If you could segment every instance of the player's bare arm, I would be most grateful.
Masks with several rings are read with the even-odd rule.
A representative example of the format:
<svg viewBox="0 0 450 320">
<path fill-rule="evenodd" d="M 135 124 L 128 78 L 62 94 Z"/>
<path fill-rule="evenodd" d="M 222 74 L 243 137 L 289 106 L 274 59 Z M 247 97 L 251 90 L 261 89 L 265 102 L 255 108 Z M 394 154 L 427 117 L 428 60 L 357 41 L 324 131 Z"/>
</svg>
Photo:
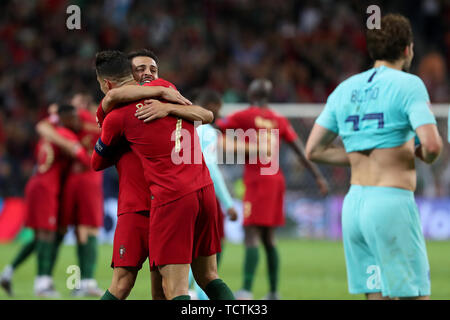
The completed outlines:
<svg viewBox="0 0 450 320">
<path fill-rule="evenodd" d="M 147 122 L 170 115 L 181 118 L 191 122 L 198 121 L 202 122 L 202 124 L 208 124 L 213 121 L 214 117 L 212 112 L 202 107 L 195 105 L 184 105 L 168 103 L 163 103 L 157 100 L 150 99 L 145 101 L 144 106 L 138 109 L 136 113 L 136 117 L 141 120 L 147 123 Z"/>
<path fill-rule="evenodd" d="M 79 142 L 72 141 L 63 137 L 56 131 L 51 123 L 46 119 L 45 119 L 38 122 L 36 126 L 36 130 L 40 136 L 59 147 L 66 153 L 73 157 L 77 157 L 77 156 L 83 148 Z"/>
<path fill-rule="evenodd" d="M 158 98 L 182 105 L 189 105 L 193 104 L 189 100 L 182 96 L 180 92 L 174 89 L 160 86 L 149 86 L 128 85 L 119 87 L 109 90 L 105 96 L 102 103 L 102 108 L 105 113 L 110 112 L 115 107 L 120 104 L 139 100 L 147 98 Z"/>
<path fill-rule="evenodd" d="M 436 125 L 432 124 L 427 124 L 417 128 L 416 133 L 420 141 L 420 145 L 416 147 L 415 151 L 415 155 L 420 159 L 425 162 L 429 164 L 433 163 L 437 158 L 442 150 L 443 144 Z"/>
<path fill-rule="evenodd" d="M 347 154 L 344 147 L 337 146 L 333 144 L 333 142 L 337 136 L 337 134 L 317 124 L 315 124 L 307 140 L 305 154 L 307 159 L 314 162 L 327 164 L 331 165 L 342 166 L 350 166 L 350 162 Z"/>
</svg>

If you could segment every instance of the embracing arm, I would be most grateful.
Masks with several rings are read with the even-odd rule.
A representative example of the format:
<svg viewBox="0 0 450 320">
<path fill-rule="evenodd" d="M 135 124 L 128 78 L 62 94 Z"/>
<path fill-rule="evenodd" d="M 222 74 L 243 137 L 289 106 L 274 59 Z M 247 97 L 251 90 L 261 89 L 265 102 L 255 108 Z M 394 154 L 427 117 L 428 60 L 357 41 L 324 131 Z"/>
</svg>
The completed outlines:
<svg viewBox="0 0 450 320">
<path fill-rule="evenodd" d="M 90 160 L 85 148 L 81 144 L 79 141 L 75 140 L 75 134 L 73 139 L 69 139 L 60 134 L 48 120 L 44 119 L 39 122 L 36 126 L 36 130 L 40 136 L 58 147 L 66 154 L 80 161 L 83 165 L 89 166 Z"/>
<path fill-rule="evenodd" d="M 129 102 L 141 100 L 147 98 L 158 98 L 166 100 L 172 102 L 184 105 L 190 105 L 191 103 L 188 99 L 184 98 L 176 89 L 159 86 L 150 86 L 128 85 L 120 87 L 116 88 L 110 90 L 105 96 L 102 103 L 102 108 L 105 113 L 109 112 L 118 105 Z"/>
<path fill-rule="evenodd" d="M 52 124 L 46 119 L 45 119 L 38 122 L 36 126 L 36 130 L 38 134 L 49 142 L 54 144 L 60 148 L 65 152 L 70 155 L 75 156 L 78 151 L 79 147 L 82 147 L 78 142 L 72 141 L 64 137 L 57 132 Z"/>
<path fill-rule="evenodd" d="M 94 171 L 100 171 L 105 169 L 116 164 L 119 159 L 122 152 L 119 148 L 113 146 L 105 147 L 100 137 L 95 146 L 95 152 L 93 152 L 91 160 L 91 166 Z"/>
<path fill-rule="evenodd" d="M 194 105 L 184 105 L 168 103 L 164 103 L 157 100 L 146 100 L 144 106 L 138 109 L 136 113 L 136 117 L 141 120 L 147 122 L 170 115 L 181 118 L 188 121 L 193 122 L 199 121 L 203 124 L 208 124 L 213 121 L 214 117 L 212 112 L 200 106 Z"/>
</svg>

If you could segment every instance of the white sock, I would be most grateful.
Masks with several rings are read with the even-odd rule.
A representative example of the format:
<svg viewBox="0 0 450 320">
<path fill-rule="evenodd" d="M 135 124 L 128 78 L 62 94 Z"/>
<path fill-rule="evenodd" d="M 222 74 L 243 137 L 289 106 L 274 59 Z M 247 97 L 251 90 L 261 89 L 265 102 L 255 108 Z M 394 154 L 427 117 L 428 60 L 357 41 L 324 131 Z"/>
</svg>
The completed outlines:
<svg viewBox="0 0 450 320">
<path fill-rule="evenodd" d="M 11 280 L 13 275 L 14 271 L 11 265 L 6 265 L 2 273 L 0 278 L 2 279 Z"/>
<path fill-rule="evenodd" d="M 34 288 L 36 292 L 39 292 L 49 288 L 53 283 L 51 276 L 45 275 L 41 276 L 37 276 L 34 283 Z"/>
<path fill-rule="evenodd" d="M 96 288 L 97 286 L 97 281 L 94 279 L 82 279 L 80 283 L 80 288 L 83 289 Z"/>
</svg>

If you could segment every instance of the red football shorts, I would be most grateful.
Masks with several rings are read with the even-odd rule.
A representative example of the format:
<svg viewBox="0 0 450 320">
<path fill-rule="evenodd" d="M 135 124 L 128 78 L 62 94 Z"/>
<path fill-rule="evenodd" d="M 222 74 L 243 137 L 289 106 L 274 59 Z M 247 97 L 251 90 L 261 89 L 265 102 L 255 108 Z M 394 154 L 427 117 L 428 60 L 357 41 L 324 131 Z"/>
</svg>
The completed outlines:
<svg viewBox="0 0 450 320">
<path fill-rule="evenodd" d="M 250 225 L 274 227 L 284 225 L 285 221 L 284 212 L 284 204 L 285 184 L 284 177 L 280 174 L 270 176 L 262 176 L 257 179 L 247 183 L 243 202 L 243 217 L 244 215 L 243 225 L 246 226 Z"/>
<path fill-rule="evenodd" d="M 217 207 L 217 212 L 218 220 L 217 220 L 219 235 L 220 239 L 223 239 L 225 236 L 224 223 L 225 225 L 225 216 L 222 210 L 221 205 L 218 199 L 216 197 Z"/>
<path fill-rule="evenodd" d="M 75 225 L 83 225 L 97 228 L 102 226 L 104 213 L 103 208 L 103 185 L 102 187 L 103 177 L 101 172 L 86 172 L 82 173 L 70 174 L 67 179 L 63 191 L 61 223 L 62 226 Z"/>
<path fill-rule="evenodd" d="M 59 203 L 58 194 L 50 190 L 37 179 L 31 178 L 27 184 L 25 190 L 25 199 L 27 211 L 26 217 L 26 226 L 35 230 L 43 230 L 56 231 L 58 224 L 58 209 Z"/>
<path fill-rule="evenodd" d="M 114 236 L 113 251 L 111 267 L 136 267 L 140 269 L 148 256 L 149 232 L 149 211 L 143 211 L 141 212 L 136 212 L 124 213 L 118 216 L 117 223 Z"/>
<path fill-rule="evenodd" d="M 217 203 L 213 183 L 183 197 L 161 206 L 151 208 L 150 215 L 149 246 L 149 259 L 151 268 L 169 264 L 190 264 L 192 260 L 200 256 L 210 256 L 221 251 L 220 240 L 217 222 Z"/>
</svg>

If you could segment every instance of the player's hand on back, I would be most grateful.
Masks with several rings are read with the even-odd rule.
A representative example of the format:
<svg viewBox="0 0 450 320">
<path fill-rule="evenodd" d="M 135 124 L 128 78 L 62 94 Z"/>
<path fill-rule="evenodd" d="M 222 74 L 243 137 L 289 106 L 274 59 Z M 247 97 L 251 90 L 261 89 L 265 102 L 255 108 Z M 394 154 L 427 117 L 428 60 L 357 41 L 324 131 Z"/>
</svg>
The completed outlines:
<svg viewBox="0 0 450 320">
<path fill-rule="evenodd" d="M 230 220 L 232 221 L 236 221 L 238 219 L 238 215 L 236 210 L 232 207 L 227 210 L 227 214 Z"/>
<path fill-rule="evenodd" d="M 170 112 L 171 105 L 161 102 L 157 100 L 150 99 L 144 101 L 144 105 L 136 111 L 135 115 L 138 119 L 142 120 L 146 123 L 156 119 L 162 118 L 167 116 Z"/>
<path fill-rule="evenodd" d="M 188 100 L 188 99 L 181 95 L 181 93 L 175 89 L 171 88 L 164 88 L 162 92 L 161 98 L 170 102 L 177 104 L 186 105 L 192 105 L 192 102 Z"/>
</svg>

